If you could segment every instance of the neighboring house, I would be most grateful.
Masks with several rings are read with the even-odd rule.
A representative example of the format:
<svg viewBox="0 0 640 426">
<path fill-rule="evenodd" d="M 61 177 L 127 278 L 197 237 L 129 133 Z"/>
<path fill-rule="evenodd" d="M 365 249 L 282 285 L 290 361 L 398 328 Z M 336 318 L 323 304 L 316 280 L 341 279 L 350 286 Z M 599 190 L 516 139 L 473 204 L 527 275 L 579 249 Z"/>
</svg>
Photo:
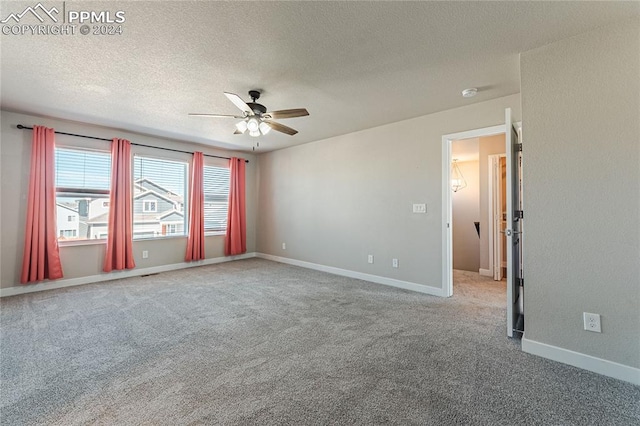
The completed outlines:
<svg viewBox="0 0 640 426">
<path fill-rule="evenodd" d="M 137 180 L 134 184 L 133 211 L 133 228 L 134 238 L 155 237 L 169 235 L 183 235 L 185 231 L 184 224 L 184 204 L 183 197 L 166 189 L 146 178 Z M 105 202 L 103 198 L 89 202 L 88 233 L 86 237 L 92 239 L 99 238 L 107 238 L 108 202 L 106 200 L 106 209 L 102 210 Z"/>
<path fill-rule="evenodd" d="M 58 239 L 64 240 L 67 239 L 76 239 L 80 234 L 80 217 L 78 211 L 66 203 L 56 203 L 56 213 L 57 225 Z"/>
<path fill-rule="evenodd" d="M 92 219 L 104 214 L 108 214 L 109 210 L 109 202 L 110 204 L 109 198 L 98 198 L 96 199 L 92 199 L 88 200 L 88 209 L 86 213 L 87 219 Z M 82 213 L 83 209 L 80 209 Z"/>
</svg>

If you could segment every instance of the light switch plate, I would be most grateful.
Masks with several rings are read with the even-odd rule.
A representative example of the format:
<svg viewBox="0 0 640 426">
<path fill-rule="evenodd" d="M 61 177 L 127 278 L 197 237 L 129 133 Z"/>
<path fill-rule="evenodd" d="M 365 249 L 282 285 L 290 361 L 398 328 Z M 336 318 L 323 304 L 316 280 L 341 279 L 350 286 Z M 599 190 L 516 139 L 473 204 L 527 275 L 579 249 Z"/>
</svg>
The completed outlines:
<svg viewBox="0 0 640 426">
<path fill-rule="evenodd" d="M 426 213 L 426 204 L 422 203 L 420 204 L 413 204 L 413 213 Z"/>
</svg>

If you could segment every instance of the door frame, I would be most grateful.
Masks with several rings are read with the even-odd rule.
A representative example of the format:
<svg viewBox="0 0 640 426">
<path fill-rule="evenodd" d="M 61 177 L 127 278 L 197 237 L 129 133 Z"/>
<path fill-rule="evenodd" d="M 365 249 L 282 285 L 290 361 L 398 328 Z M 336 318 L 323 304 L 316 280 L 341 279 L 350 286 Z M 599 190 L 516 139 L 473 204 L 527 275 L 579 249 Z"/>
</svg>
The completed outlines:
<svg viewBox="0 0 640 426">
<path fill-rule="evenodd" d="M 506 153 L 501 154 L 492 154 L 488 156 L 488 215 L 489 219 L 488 223 L 489 263 L 489 270 L 492 277 L 496 280 L 496 274 L 502 279 L 501 271 L 496 271 L 496 252 L 495 248 L 496 240 L 495 218 L 498 201 L 501 201 L 500 194 L 500 189 L 498 184 L 501 183 L 501 176 L 497 173 L 496 168 L 500 166 L 500 158 L 506 158 Z M 502 259 L 500 259 L 500 270 L 502 267 Z"/>
<path fill-rule="evenodd" d="M 442 136 L 442 196 L 442 238 L 443 242 L 442 253 L 443 263 L 442 278 L 444 291 L 443 295 L 450 298 L 453 294 L 452 252 L 452 207 L 451 184 L 451 164 L 452 160 L 451 145 L 453 141 L 472 138 L 492 136 L 505 133 L 507 129 L 505 124 L 498 125 L 456 133 L 448 134 Z"/>
</svg>

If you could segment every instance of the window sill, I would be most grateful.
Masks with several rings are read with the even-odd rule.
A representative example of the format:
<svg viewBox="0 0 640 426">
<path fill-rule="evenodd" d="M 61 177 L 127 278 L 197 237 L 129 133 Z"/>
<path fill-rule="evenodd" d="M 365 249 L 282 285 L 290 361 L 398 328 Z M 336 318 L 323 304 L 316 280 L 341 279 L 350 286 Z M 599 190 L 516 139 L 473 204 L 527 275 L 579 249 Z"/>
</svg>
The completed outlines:
<svg viewBox="0 0 640 426">
<path fill-rule="evenodd" d="M 160 240 L 164 240 L 180 238 L 185 238 L 189 237 L 185 234 L 182 234 L 178 235 L 169 235 L 154 237 L 134 237 L 133 240 L 134 243 L 138 241 L 147 241 Z"/>
<path fill-rule="evenodd" d="M 84 246 L 93 245 L 106 244 L 107 239 L 95 239 L 91 240 L 87 239 L 88 240 L 81 240 L 59 241 L 58 242 L 59 247 L 65 247 Z M 133 242 L 141 241 L 164 240 L 178 238 L 187 238 L 187 235 L 172 235 L 168 236 L 155 237 L 139 238 L 134 238 Z M 209 232 L 205 232 L 205 237 L 214 236 L 225 236 L 227 231 L 211 231 Z"/>
<path fill-rule="evenodd" d="M 85 240 L 80 240 L 62 241 L 58 241 L 59 248 L 60 247 L 65 247 L 82 246 L 93 245 L 106 244 L 106 239 L 87 239 Z"/>
</svg>

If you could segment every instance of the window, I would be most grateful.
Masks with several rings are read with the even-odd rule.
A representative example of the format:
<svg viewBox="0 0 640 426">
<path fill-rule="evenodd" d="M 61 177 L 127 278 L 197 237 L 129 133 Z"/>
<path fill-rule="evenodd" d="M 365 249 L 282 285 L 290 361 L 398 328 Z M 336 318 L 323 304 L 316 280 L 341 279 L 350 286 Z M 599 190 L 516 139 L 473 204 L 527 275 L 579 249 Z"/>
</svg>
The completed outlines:
<svg viewBox="0 0 640 426">
<path fill-rule="evenodd" d="M 204 182 L 203 186 L 204 190 L 204 216 L 205 232 L 219 232 L 226 231 L 227 221 L 228 201 L 230 181 L 230 172 L 228 168 L 208 166 L 204 166 L 203 178 Z"/>
<path fill-rule="evenodd" d="M 103 203 L 108 200 L 110 191 L 111 157 L 108 152 L 79 149 L 55 148 L 55 176 L 58 229 L 59 238 L 66 240 L 83 240 L 101 238 L 100 235 L 106 234 L 108 219 L 108 208 L 104 208 Z"/>
<path fill-rule="evenodd" d="M 134 181 L 133 194 L 133 227 L 134 239 L 141 238 L 152 238 L 170 235 L 185 235 L 186 221 L 184 205 L 186 198 L 186 187 L 188 167 L 186 162 L 174 161 L 135 155 L 134 159 L 133 176 Z"/>
<path fill-rule="evenodd" d="M 143 201 L 143 212 L 157 212 L 157 202 L 155 201 Z"/>
</svg>

